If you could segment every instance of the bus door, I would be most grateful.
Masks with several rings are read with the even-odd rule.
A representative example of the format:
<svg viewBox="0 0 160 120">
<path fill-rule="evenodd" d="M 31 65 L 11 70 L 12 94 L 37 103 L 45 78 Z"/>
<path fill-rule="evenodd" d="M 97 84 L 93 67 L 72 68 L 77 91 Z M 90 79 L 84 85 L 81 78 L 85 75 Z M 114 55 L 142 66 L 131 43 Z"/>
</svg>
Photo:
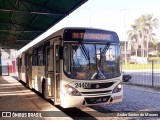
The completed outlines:
<svg viewBox="0 0 160 120">
<path fill-rule="evenodd" d="M 32 56 L 29 52 L 28 57 L 28 71 L 29 69 L 28 74 L 29 87 L 32 88 Z"/>
<path fill-rule="evenodd" d="M 51 99 L 52 98 L 54 98 L 54 104 L 56 105 L 60 105 L 60 61 L 58 53 L 59 49 L 59 42 L 55 42 L 51 44 L 49 48 L 48 46 L 46 49 L 46 75 L 48 79 L 47 82 L 48 93 L 47 97 Z"/>
<path fill-rule="evenodd" d="M 52 82 L 53 82 L 54 73 L 53 68 L 53 48 L 49 46 L 46 46 L 45 49 L 45 61 L 46 59 L 45 68 L 45 75 L 47 79 L 46 79 L 44 88 L 41 88 L 45 90 L 44 91 L 42 90 L 44 93 L 43 93 L 46 99 L 50 99 L 54 98 L 53 95 L 53 89 L 52 88 L 54 87 Z"/>
<path fill-rule="evenodd" d="M 22 58 L 20 57 L 19 56 L 17 60 L 18 72 L 18 79 L 21 80 L 22 80 L 21 73 L 22 75 L 22 69 L 21 71 L 22 65 Z"/>
<path fill-rule="evenodd" d="M 60 51 L 59 53 L 60 47 L 60 43 L 58 42 L 56 43 L 54 43 L 54 104 L 56 105 L 60 105 L 61 102 L 60 97 L 60 86 L 61 80 L 60 77 L 61 79 L 60 73 L 61 69 L 60 65 L 61 67 L 60 55 Z"/>
<path fill-rule="evenodd" d="M 31 54 L 27 53 L 25 55 L 25 63 L 26 67 L 25 65 L 26 71 L 26 81 L 27 87 L 31 87 L 29 88 L 33 87 L 31 85 L 32 81 L 31 83 L 31 77 L 32 71 L 31 73 L 32 69 L 31 56 Z"/>
</svg>

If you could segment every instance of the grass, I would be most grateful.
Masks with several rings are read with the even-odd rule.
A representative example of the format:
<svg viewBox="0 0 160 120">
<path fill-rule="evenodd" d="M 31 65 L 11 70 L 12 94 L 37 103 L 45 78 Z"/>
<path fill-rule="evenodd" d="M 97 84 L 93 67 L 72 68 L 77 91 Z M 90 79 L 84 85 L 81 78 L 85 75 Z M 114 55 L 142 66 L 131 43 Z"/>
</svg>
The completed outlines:
<svg viewBox="0 0 160 120">
<path fill-rule="evenodd" d="M 129 64 L 131 63 L 126 64 L 122 64 L 122 69 L 127 70 L 139 70 L 148 69 L 152 69 L 152 59 L 153 61 L 153 69 L 160 69 L 160 57 L 149 57 L 148 60 L 149 63 L 147 64 Z"/>
<path fill-rule="evenodd" d="M 124 69 L 128 70 L 132 70 L 145 69 L 152 69 L 152 64 L 124 64 L 122 65 L 122 69 L 126 70 Z M 160 69 L 160 64 L 154 64 L 153 69 Z"/>
<path fill-rule="evenodd" d="M 160 57 L 149 57 L 148 59 L 149 61 L 152 60 L 160 60 Z"/>
</svg>

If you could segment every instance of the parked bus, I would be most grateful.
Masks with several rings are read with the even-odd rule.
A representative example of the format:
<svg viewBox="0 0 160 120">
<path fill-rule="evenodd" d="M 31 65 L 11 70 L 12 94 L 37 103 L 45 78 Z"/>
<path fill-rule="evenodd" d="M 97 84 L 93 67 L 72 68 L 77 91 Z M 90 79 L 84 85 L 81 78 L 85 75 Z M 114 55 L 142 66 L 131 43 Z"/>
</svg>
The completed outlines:
<svg viewBox="0 0 160 120">
<path fill-rule="evenodd" d="M 89 28 L 64 28 L 52 34 L 26 50 L 21 54 L 17 57 L 18 65 L 18 72 L 19 80 L 22 80 L 28 87 L 37 91 L 43 95 L 45 99 L 49 99 L 54 100 L 54 105 L 59 105 L 65 108 L 103 104 L 109 104 L 114 103 L 121 102 L 123 98 L 123 88 L 122 84 L 121 63 L 121 55 L 120 44 L 118 36 L 115 32 L 105 30 Z"/>
</svg>

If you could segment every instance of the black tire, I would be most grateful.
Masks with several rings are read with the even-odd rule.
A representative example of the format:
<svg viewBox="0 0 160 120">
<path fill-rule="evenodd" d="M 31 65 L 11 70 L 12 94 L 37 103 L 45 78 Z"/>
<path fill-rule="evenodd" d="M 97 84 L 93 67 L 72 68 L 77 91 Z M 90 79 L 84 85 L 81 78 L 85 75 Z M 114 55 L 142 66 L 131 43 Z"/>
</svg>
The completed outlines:
<svg viewBox="0 0 160 120">
<path fill-rule="evenodd" d="M 45 79 L 43 79 L 42 82 L 42 97 L 45 98 Z"/>
</svg>

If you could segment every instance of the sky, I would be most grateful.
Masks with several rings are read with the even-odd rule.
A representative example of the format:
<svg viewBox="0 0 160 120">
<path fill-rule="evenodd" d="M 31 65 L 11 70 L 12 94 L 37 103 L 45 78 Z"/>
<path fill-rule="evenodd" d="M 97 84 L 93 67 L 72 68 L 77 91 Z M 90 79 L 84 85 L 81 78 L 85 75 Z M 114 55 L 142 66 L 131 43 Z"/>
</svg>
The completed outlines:
<svg viewBox="0 0 160 120">
<path fill-rule="evenodd" d="M 131 24 L 134 24 L 134 20 L 136 19 L 143 14 L 153 14 L 153 18 L 158 18 L 160 21 L 160 9 L 159 5 L 160 1 L 158 0 L 88 0 L 88 2 L 87 2 L 81 6 L 81 7 L 71 14 L 65 19 L 65 23 L 59 24 L 59 26 L 74 26 L 100 28 L 117 32 L 121 41 L 124 41 L 127 36 L 125 36 L 126 31 L 127 31 L 132 28 L 130 28 Z M 158 30 L 155 29 L 156 34 Z M 160 35 L 156 35 L 159 36 L 160 38 Z"/>
<path fill-rule="evenodd" d="M 134 20 L 144 14 L 153 14 L 153 18 L 158 18 L 160 21 L 160 1 L 158 0 L 89 0 L 61 21 L 54 26 L 49 29 L 48 31 L 41 35 L 29 44 L 29 46 L 31 46 L 41 39 L 42 39 L 54 32 L 64 27 L 89 27 L 102 29 L 115 31 L 118 34 L 120 41 L 127 41 L 127 34 L 126 36 L 127 31 L 131 29 L 130 27 L 133 23 L 134 25 Z M 158 39 L 160 39 L 160 29 L 155 29 L 154 31 L 156 34 Z"/>
<path fill-rule="evenodd" d="M 59 28 L 64 27 L 88 27 L 97 28 L 115 31 L 118 34 L 121 41 L 124 41 L 127 36 L 125 36 L 126 31 L 127 31 L 132 28 L 130 28 L 131 24 L 134 24 L 134 20 L 138 18 L 140 16 L 144 14 L 153 14 L 153 18 L 158 18 L 160 21 L 160 7 L 159 5 L 160 1 L 158 0 L 88 0 L 88 2 L 87 2 L 80 7 L 80 8 L 76 10 L 66 18 L 59 23 L 55 27 Z M 156 30 L 155 28 L 155 30 L 156 34 L 160 30 Z"/>
</svg>

